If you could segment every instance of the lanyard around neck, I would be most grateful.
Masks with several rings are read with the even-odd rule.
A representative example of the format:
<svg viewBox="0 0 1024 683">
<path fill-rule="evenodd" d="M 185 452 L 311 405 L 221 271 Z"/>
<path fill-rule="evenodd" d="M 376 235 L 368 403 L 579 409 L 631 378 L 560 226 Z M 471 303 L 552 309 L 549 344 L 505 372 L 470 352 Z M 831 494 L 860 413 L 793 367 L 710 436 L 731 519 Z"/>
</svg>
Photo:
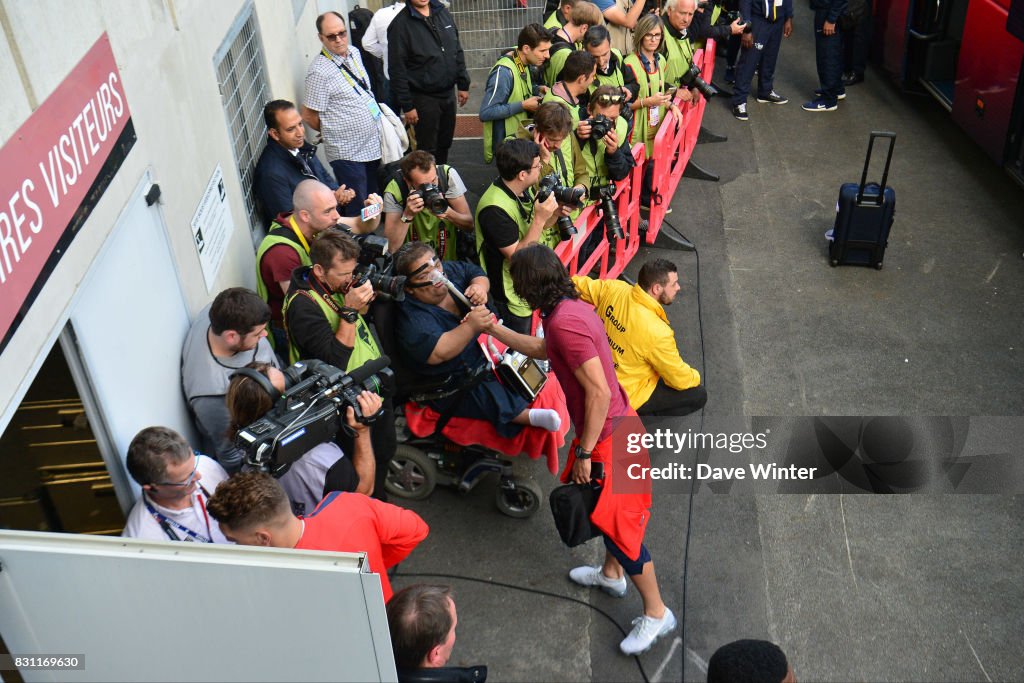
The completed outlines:
<svg viewBox="0 0 1024 683">
<path fill-rule="evenodd" d="M 197 487 L 196 495 L 206 523 L 207 537 L 181 524 L 175 520 L 167 517 L 153 507 L 145 493 L 142 493 L 147 511 L 151 514 L 171 540 L 182 540 L 206 543 L 213 543 L 212 532 L 208 514 L 203 499 L 201 487 Z M 173 526 L 186 534 L 187 538 L 179 539 L 169 526 Z"/>
<path fill-rule="evenodd" d="M 310 252 L 310 247 L 306 239 L 301 231 L 298 227 L 293 214 L 293 215 L 289 217 L 289 223 L 291 228 L 297 237 L 307 254 Z"/>
<path fill-rule="evenodd" d="M 333 63 L 350 78 L 349 81 L 354 88 L 357 82 L 359 86 L 364 92 L 369 92 L 369 88 L 365 80 L 355 75 L 344 62 L 344 57 L 342 63 L 335 62 L 330 54 L 323 48 L 321 54 Z M 351 83 L 353 78 L 356 83 Z"/>
</svg>

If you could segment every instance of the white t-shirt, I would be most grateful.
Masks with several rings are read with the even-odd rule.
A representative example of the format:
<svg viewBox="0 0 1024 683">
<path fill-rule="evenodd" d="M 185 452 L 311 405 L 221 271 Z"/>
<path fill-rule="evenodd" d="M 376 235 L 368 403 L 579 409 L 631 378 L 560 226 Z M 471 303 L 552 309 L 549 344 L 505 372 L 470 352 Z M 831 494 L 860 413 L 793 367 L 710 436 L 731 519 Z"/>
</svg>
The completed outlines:
<svg viewBox="0 0 1024 683">
<path fill-rule="evenodd" d="M 154 510 L 167 518 L 169 527 L 179 540 L 202 542 L 202 539 L 193 538 L 179 527 L 184 527 L 207 539 L 211 538 L 214 543 L 231 543 L 223 535 L 216 520 L 206 514 L 205 507 L 209 499 L 202 490 L 212 494 L 220 483 L 228 478 L 226 471 L 212 458 L 197 454 L 197 470 L 201 475 L 200 486 L 192 496 L 192 505 L 180 510 L 172 510 L 159 505 L 147 497 L 140 497 L 129 514 L 122 536 L 150 540 L 171 540 L 156 517 L 148 509 L 146 504 L 147 500 Z"/>
</svg>

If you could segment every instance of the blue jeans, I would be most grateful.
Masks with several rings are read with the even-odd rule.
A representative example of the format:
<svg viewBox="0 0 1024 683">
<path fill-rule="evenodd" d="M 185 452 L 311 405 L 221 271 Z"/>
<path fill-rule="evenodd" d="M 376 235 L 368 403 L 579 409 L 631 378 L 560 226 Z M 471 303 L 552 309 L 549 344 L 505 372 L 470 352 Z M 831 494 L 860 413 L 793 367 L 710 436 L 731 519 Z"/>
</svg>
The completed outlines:
<svg viewBox="0 0 1024 683">
<path fill-rule="evenodd" d="M 345 185 L 355 192 L 355 197 L 348 204 L 341 208 L 341 216 L 352 217 L 358 216 L 368 195 L 372 193 L 379 193 L 377 171 L 380 164 L 380 159 L 368 162 L 360 162 L 344 160 L 336 160 L 329 162 L 338 183 Z"/>
<path fill-rule="evenodd" d="M 837 104 L 839 94 L 843 91 L 842 78 L 843 56 L 842 37 L 837 23 L 835 33 L 830 36 L 826 36 L 823 31 L 823 25 L 828 14 L 828 10 L 816 10 L 814 20 L 816 55 L 816 63 L 822 94 L 822 99 L 830 106 Z"/>
<path fill-rule="evenodd" d="M 762 17 L 755 16 L 751 18 L 752 34 L 754 38 L 754 46 L 750 48 L 742 48 L 736 69 L 736 81 L 734 86 L 732 102 L 733 106 L 747 102 L 754 73 L 758 71 L 758 79 L 757 96 L 766 96 L 773 91 L 774 73 L 781 44 L 784 25 L 784 20 L 780 18 L 774 22 L 769 21 Z"/>
</svg>

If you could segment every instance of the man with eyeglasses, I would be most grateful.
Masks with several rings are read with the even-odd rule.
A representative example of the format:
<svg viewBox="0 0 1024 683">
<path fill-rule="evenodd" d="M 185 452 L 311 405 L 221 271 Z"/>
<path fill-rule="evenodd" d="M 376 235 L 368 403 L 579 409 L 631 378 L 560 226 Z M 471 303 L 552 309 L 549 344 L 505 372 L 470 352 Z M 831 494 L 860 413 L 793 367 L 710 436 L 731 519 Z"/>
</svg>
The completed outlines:
<svg viewBox="0 0 1024 683">
<path fill-rule="evenodd" d="M 142 494 L 130 512 L 122 536 L 150 540 L 163 540 L 205 543 L 230 543 L 221 532 L 217 522 L 207 512 L 207 503 L 217 486 L 229 477 L 224 469 L 213 459 L 194 453 L 181 435 L 167 427 L 147 427 L 135 436 L 128 449 L 126 465 L 131 477 L 142 487 Z"/>
<path fill-rule="evenodd" d="M 529 244 L 540 241 L 547 232 L 549 236 L 545 243 L 551 243 L 551 229 L 558 214 L 558 203 L 552 193 L 542 202 L 536 202 L 533 191 L 541 176 L 541 149 L 533 140 L 514 139 L 503 142 L 496 148 L 495 161 L 499 175 L 481 196 L 476 213 L 476 240 L 479 251 L 480 263 L 488 275 L 492 300 L 505 326 L 527 335 L 531 333 L 532 309 L 514 292 L 509 271 L 509 261 L 515 252 Z M 555 231 L 553 240 L 556 245 L 559 237 Z M 556 103 L 548 106 L 562 111 Z"/>
<path fill-rule="evenodd" d="M 381 157 L 381 141 L 378 123 L 382 113 L 370 86 L 370 80 L 357 47 L 350 46 L 343 16 L 333 11 L 318 16 L 316 24 L 322 48 L 308 68 L 305 83 L 306 96 L 301 116 L 305 124 L 321 133 L 326 147 L 326 153 L 338 183 L 355 191 L 355 199 L 343 207 L 343 215 L 350 217 L 358 215 L 364 201 L 370 194 L 377 193 L 377 171 Z"/>
</svg>

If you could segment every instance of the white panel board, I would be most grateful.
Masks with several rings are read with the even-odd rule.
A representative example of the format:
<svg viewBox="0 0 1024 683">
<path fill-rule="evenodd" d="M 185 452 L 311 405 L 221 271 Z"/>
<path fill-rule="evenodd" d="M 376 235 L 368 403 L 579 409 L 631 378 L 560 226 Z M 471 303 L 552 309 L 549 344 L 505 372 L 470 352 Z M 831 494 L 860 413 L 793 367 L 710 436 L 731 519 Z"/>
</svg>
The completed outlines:
<svg viewBox="0 0 1024 683">
<path fill-rule="evenodd" d="M 84 671 L 22 671 L 25 681 L 158 681 L 181 680 L 236 681 L 397 681 L 379 578 L 365 569 L 364 555 L 201 544 L 156 542 L 114 538 L 0 530 L 0 633 L 12 653 L 59 653 L 84 655 Z"/>
<path fill-rule="evenodd" d="M 139 430 L 147 426 L 162 425 L 175 429 L 188 438 L 194 437 L 194 429 L 182 394 L 180 374 L 180 352 L 190 321 L 158 207 L 147 206 L 143 195 L 148 184 L 143 183 L 126 206 L 75 299 L 70 319 L 87 374 L 115 448 L 123 462 L 130 441 Z"/>
</svg>

